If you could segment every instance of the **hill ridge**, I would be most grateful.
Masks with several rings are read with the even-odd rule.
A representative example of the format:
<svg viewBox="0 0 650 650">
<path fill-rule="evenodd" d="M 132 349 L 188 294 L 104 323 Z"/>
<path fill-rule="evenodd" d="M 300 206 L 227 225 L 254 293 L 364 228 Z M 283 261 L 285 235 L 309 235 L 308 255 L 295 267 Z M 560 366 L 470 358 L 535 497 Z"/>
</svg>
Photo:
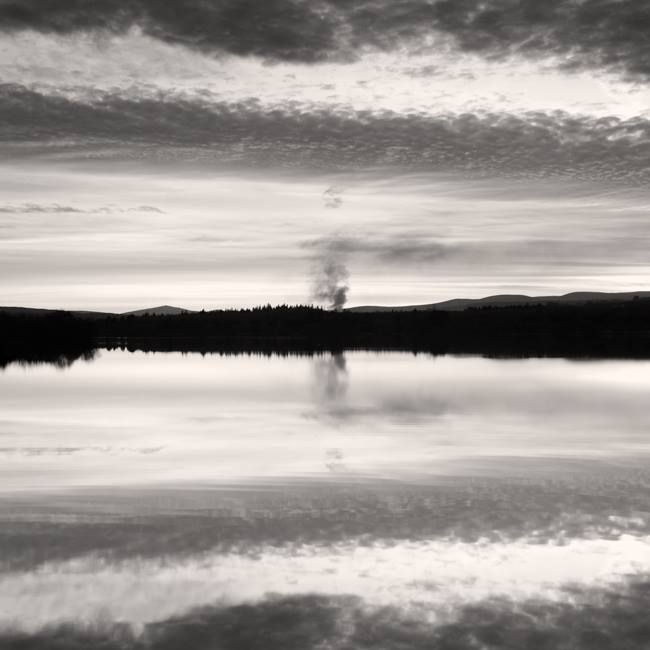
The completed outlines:
<svg viewBox="0 0 650 650">
<path fill-rule="evenodd" d="M 576 304 L 599 301 L 623 301 L 637 298 L 650 298 L 650 291 L 615 292 L 575 291 L 566 294 L 558 295 L 530 296 L 523 294 L 497 294 L 481 298 L 456 298 L 435 303 L 400 306 L 385 306 L 367 305 L 347 308 L 346 311 L 355 312 L 410 311 L 426 311 L 430 310 L 449 311 L 462 311 L 469 308 L 485 306 L 509 306 L 546 303 L 569 303 Z"/>
</svg>

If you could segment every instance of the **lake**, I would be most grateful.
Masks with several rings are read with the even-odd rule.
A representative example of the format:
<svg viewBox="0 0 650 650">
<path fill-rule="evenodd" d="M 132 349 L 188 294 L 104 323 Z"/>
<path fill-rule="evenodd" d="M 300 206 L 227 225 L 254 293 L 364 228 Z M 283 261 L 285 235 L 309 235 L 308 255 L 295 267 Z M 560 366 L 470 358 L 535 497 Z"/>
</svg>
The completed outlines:
<svg viewBox="0 0 650 650">
<path fill-rule="evenodd" d="M 0 647 L 10 647 L 195 648 L 646 648 L 650 635 L 650 408 L 650 362 L 627 360 L 503 359 L 357 351 L 313 356 L 131 352 L 107 349 L 69 366 L 11 364 L 0 373 Z"/>
</svg>

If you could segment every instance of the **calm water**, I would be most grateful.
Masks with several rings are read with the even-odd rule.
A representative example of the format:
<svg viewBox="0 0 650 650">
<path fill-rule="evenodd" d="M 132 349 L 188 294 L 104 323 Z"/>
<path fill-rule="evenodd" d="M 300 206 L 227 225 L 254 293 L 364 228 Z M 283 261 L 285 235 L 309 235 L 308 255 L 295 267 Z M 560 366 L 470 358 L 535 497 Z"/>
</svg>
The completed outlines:
<svg viewBox="0 0 650 650">
<path fill-rule="evenodd" d="M 266 357 L 103 351 L 97 358 L 65 368 L 11 365 L 0 374 L 0 647 L 49 647 L 58 638 L 65 647 L 150 648 L 647 648 L 650 641 L 647 613 L 650 601 L 650 361 L 506 360 L 363 352 L 318 356 Z"/>
</svg>

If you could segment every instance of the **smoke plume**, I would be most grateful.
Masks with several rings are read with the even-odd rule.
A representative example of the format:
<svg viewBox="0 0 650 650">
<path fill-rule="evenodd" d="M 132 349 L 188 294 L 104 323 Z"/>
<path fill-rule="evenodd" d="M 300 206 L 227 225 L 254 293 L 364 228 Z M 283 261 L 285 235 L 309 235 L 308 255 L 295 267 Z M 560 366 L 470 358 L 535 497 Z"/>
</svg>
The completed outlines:
<svg viewBox="0 0 650 650">
<path fill-rule="evenodd" d="M 347 300 L 349 272 L 345 262 L 345 252 L 332 243 L 328 247 L 322 250 L 316 264 L 314 280 L 312 290 L 312 299 L 320 303 L 327 303 L 330 309 L 340 311 L 344 306 Z"/>
</svg>

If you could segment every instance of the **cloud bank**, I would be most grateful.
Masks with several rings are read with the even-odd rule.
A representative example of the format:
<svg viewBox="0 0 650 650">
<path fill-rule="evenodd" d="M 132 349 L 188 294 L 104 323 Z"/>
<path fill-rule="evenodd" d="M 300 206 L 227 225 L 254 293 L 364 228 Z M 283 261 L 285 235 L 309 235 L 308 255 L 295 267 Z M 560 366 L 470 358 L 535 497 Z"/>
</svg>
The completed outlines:
<svg viewBox="0 0 650 650">
<path fill-rule="evenodd" d="M 4 0 L 0 5 L 0 24 L 3 31 L 32 30 L 55 34 L 78 32 L 122 33 L 135 28 L 156 39 L 206 52 L 261 57 L 268 60 L 314 63 L 332 60 L 352 60 L 365 50 L 417 49 L 442 42 L 457 51 L 477 53 L 488 58 L 503 58 L 515 55 L 528 58 L 555 58 L 557 65 L 578 68 L 610 68 L 634 76 L 647 77 L 650 73 L 650 44 L 646 36 L 650 10 L 645 0 L 585 0 L 581 2 L 524 0 L 402 0 L 395 2 L 372 0 L 360 3 L 343 0 L 271 0 L 261 3 L 254 0 L 169 0 L 163 3 L 153 0 L 97 0 L 90 4 L 78 0 Z"/>
<path fill-rule="evenodd" d="M 637 185 L 650 181 L 650 121 L 644 119 L 592 118 L 557 112 L 441 114 L 435 115 L 358 111 L 348 108 L 334 111 L 287 103 L 274 107 L 264 107 L 255 101 L 225 103 L 192 95 L 168 93 L 139 94 L 96 92 L 77 97 L 57 93 L 45 94 L 20 85 L 8 84 L 0 87 L 0 142 L 19 156 L 66 151 L 97 157 L 111 156 L 204 159 L 224 164 L 341 170 L 381 166 L 417 170 L 523 177 L 560 177 Z"/>
</svg>

